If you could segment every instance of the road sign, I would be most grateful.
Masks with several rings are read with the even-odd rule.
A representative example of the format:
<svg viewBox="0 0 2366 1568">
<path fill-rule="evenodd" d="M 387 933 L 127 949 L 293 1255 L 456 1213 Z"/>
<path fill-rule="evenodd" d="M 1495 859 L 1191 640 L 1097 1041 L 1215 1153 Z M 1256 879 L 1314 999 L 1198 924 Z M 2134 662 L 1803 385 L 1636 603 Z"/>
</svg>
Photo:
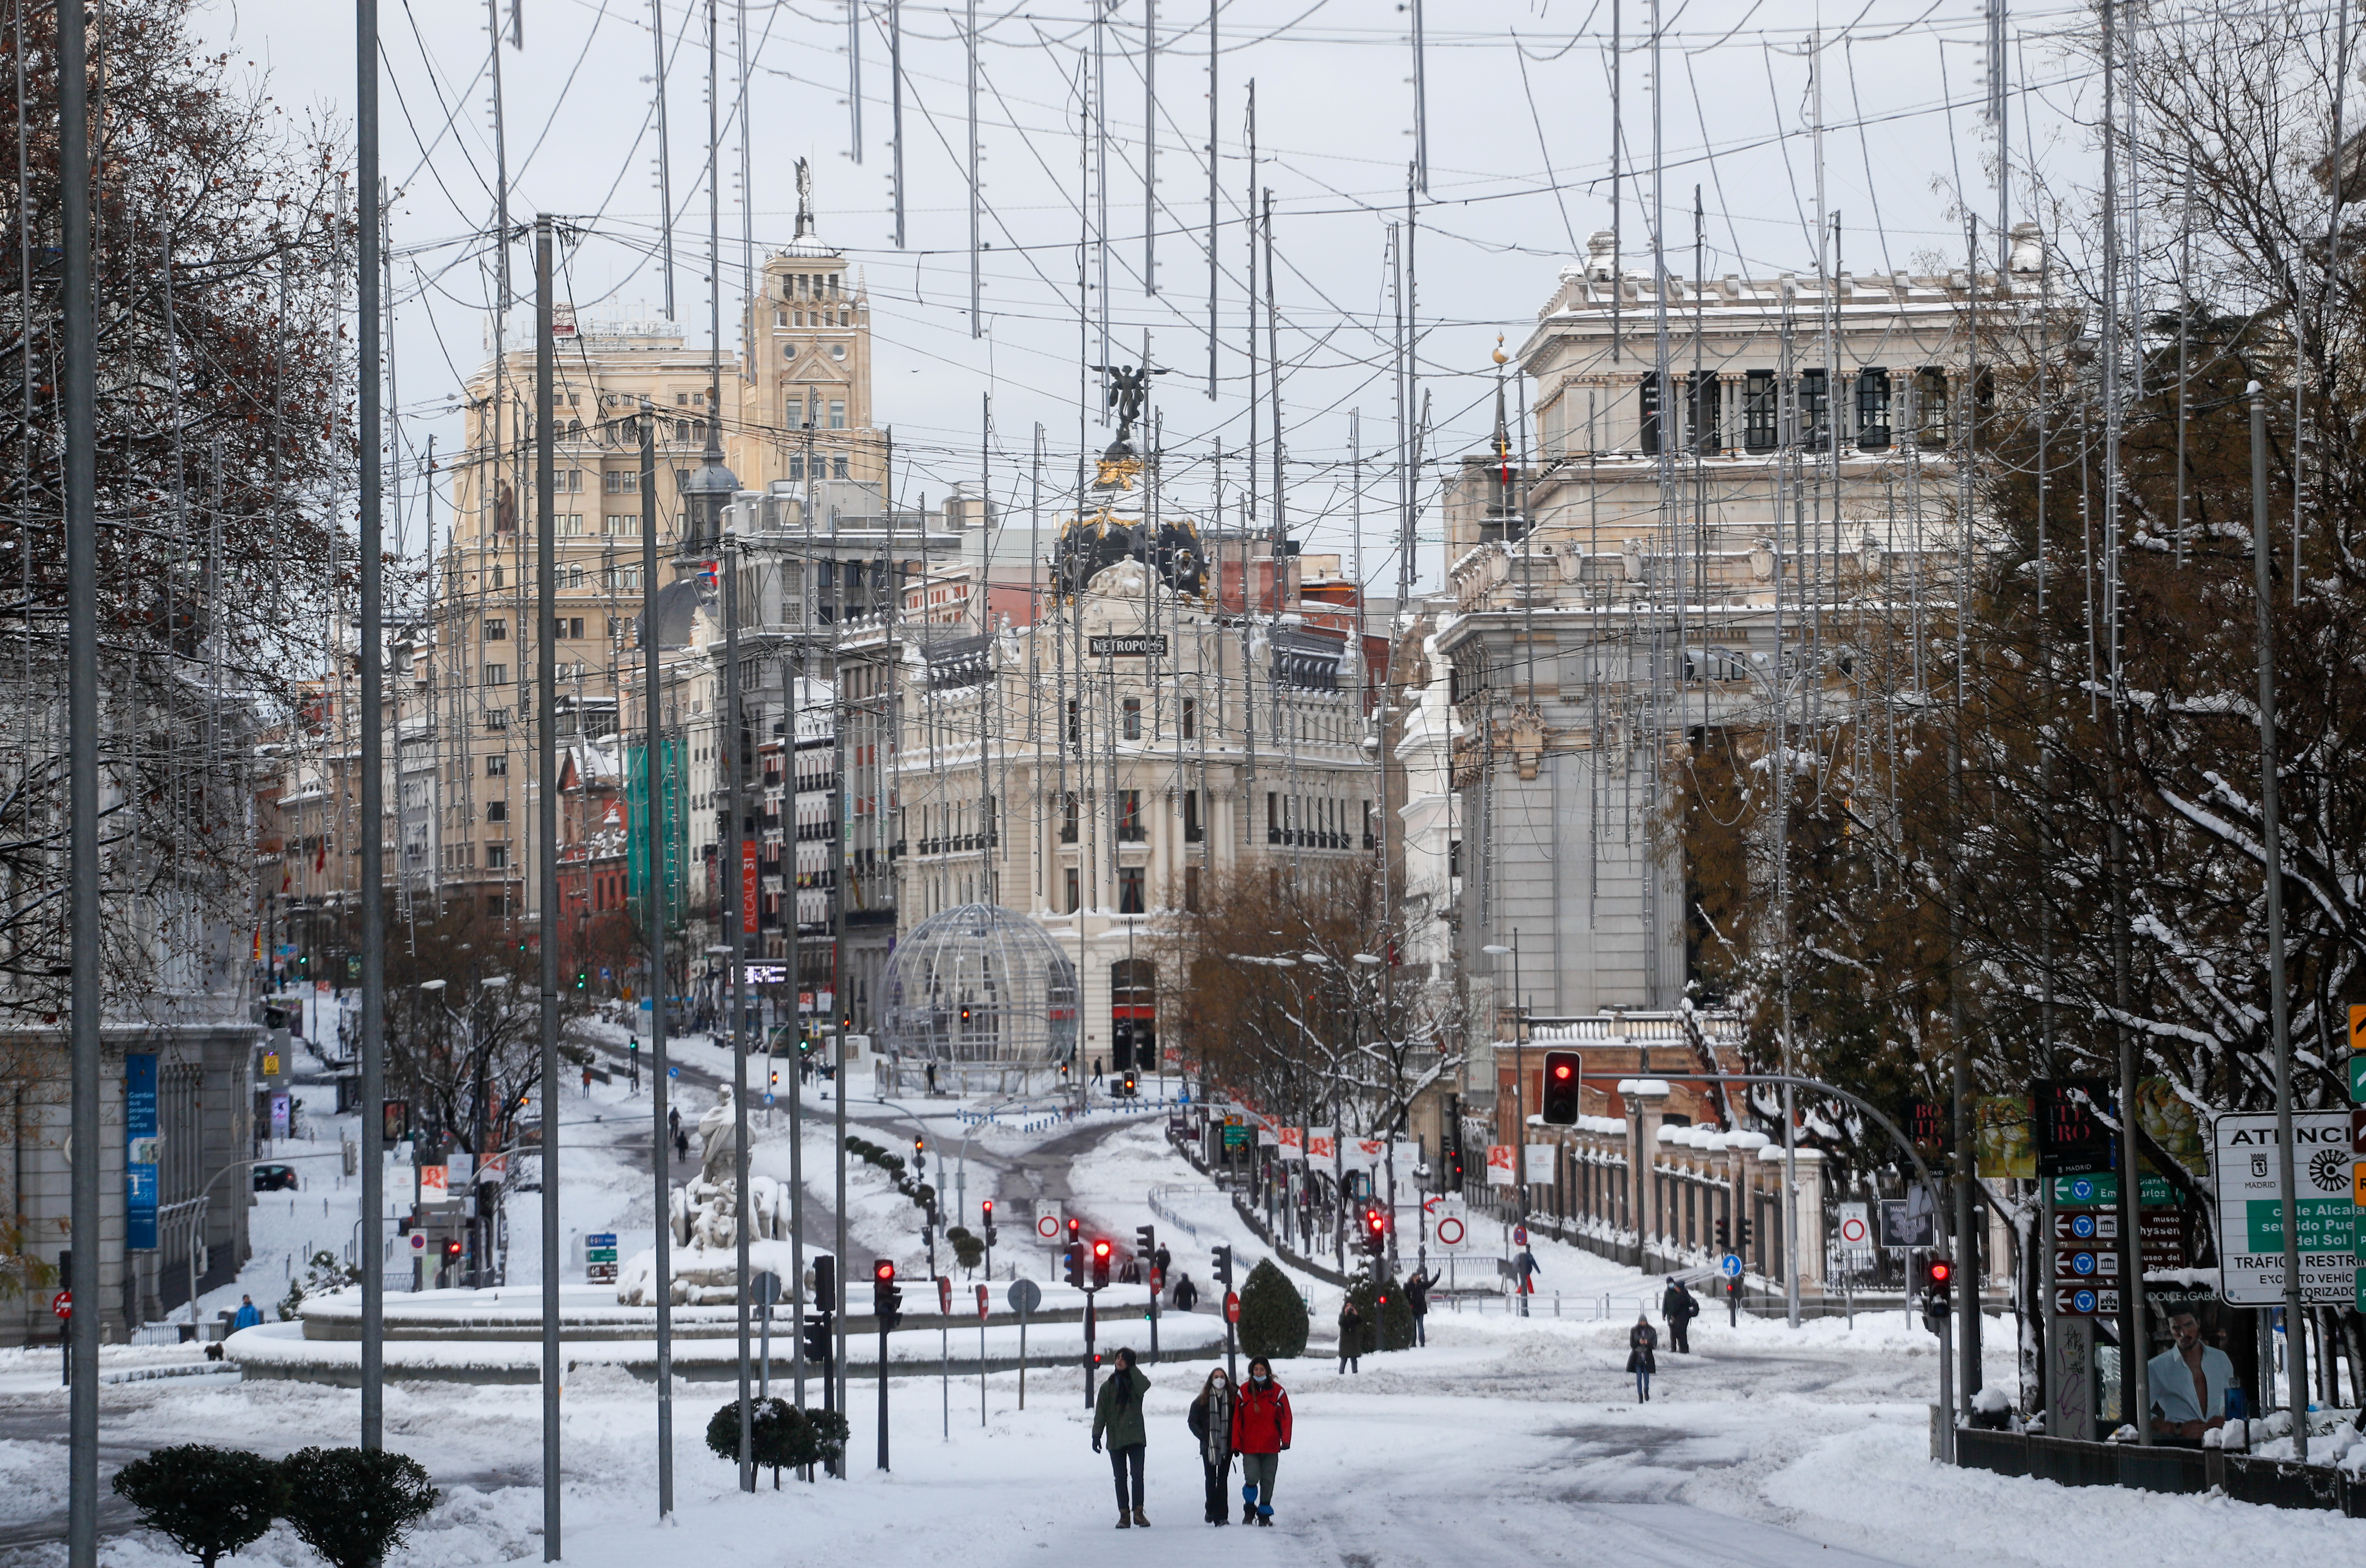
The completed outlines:
<svg viewBox="0 0 2366 1568">
<path fill-rule="evenodd" d="M 989 1295 L 988 1287 L 982 1282 L 975 1285 L 975 1297 L 978 1316 L 982 1323 L 986 1319 L 989 1314 Z"/>
<path fill-rule="evenodd" d="M 1465 1228 L 1461 1219 L 1449 1215 L 1438 1220 L 1436 1231 L 1436 1238 L 1441 1246 L 1452 1248 L 1460 1246 L 1465 1238 Z"/>
<path fill-rule="evenodd" d="M 2054 1233 L 2057 1241 L 2079 1244 L 2115 1240 L 2119 1235 L 2120 1216 L 2116 1210 L 2057 1211 L 2054 1217 Z"/>
<path fill-rule="evenodd" d="M 759 1271 L 752 1275 L 750 1281 L 751 1300 L 758 1305 L 770 1306 L 780 1301 L 781 1282 L 778 1275 L 769 1271 Z"/>
<path fill-rule="evenodd" d="M 617 1238 L 615 1233 L 588 1233 L 585 1238 L 587 1271 L 586 1279 L 589 1283 L 614 1283 L 617 1278 Z M 778 1287 L 777 1276 L 760 1272 L 751 1282 L 751 1287 L 761 1290 L 760 1282 L 770 1280 L 776 1294 Z M 769 1305 L 769 1299 L 760 1294 L 755 1299 Z"/>
<path fill-rule="evenodd" d="M 1838 1205 L 1839 1215 L 1837 1232 L 1838 1239 L 1842 1247 L 1853 1251 L 1865 1249 L 1870 1242 L 1871 1235 L 1867 1205 L 1862 1203 L 1847 1203 Z"/>
<path fill-rule="evenodd" d="M 2121 1292 L 2117 1289 L 2081 1284 L 2058 1286 L 2055 1292 L 2056 1314 L 2082 1316 L 2114 1316 L 2121 1311 Z"/>
<path fill-rule="evenodd" d="M 2361 1085 L 2366 1085 L 2366 1003 L 2353 1003 L 2349 1006 L 2350 1048 L 2354 1054 L 2350 1066 L 2351 1092 L 2353 1100 L 2366 1100 L 2366 1089 L 2361 1089 Z"/>
<path fill-rule="evenodd" d="M 2217 1183 L 2223 1298 L 2231 1305 L 2274 1305 L 2284 1300 L 2283 1239 L 2276 1119 L 2273 1114 L 2223 1114 L 2213 1124 L 2213 1172 Z M 2355 1163 L 2349 1153 L 2349 1117 L 2339 1111 L 2297 1113 L 2293 1117 L 2293 1145 L 2286 1156 L 2293 1181 L 2304 1301 L 2349 1304 L 2354 1299 L 2356 1265 L 2353 1235 Z"/>
<path fill-rule="evenodd" d="M 2116 1280 L 2119 1272 L 2119 1255 L 2116 1249 L 2065 1246 L 2056 1248 L 2055 1259 L 2055 1275 L 2058 1283 L 2090 1283 L 2100 1281 Z"/>
<path fill-rule="evenodd" d="M 1005 1297 L 1013 1310 L 1022 1316 L 1034 1312 L 1040 1305 L 1042 1296 L 1040 1288 L 1031 1279 L 1021 1278 L 1012 1281 Z"/>
<path fill-rule="evenodd" d="M 941 1315 L 950 1316 L 951 1311 L 952 1291 L 952 1282 L 949 1277 L 940 1275 L 936 1281 L 940 1301 Z"/>
<path fill-rule="evenodd" d="M 1523 1247 L 1527 1246 L 1529 1238 L 1525 1225 L 1515 1225 L 1513 1231 L 1513 1239 L 1515 1244 Z"/>
<path fill-rule="evenodd" d="M 52 1315 L 61 1319 L 69 1318 L 73 1314 L 71 1291 L 60 1291 L 53 1299 L 51 1306 Z"/>
<path fill-rule="evenodd" d="M 1728 1253 L 1720 1259 L 1718 1268 L 1721 1274 L 1728 1279 L 1738 1279 L 1743 1271 L 1743 1261 L 1737 1254 Z"/>
<path fill-rule="evenodd" d="M 1035 1227 L 1040 1237 L 1047 1241 L 1056 1238 L 1060 1231 L 1060 1219 L 1056 1214 L 1048 1212 L 1038 1215 Z"/>
<path fill-rule="evenodd" d="M 1227 1150 L 1253 1147 L 1256 1129 L 1244 1123 L 1228 1123 L 1222 1126 L 1221 1137 L 1222 1147 Z"/>
<path fill-rule="evenodd" d="M 2118 1206 L 2120 1191 L 2118 1175 L 2106 1172 L 2059 1176 L 2053 1179 L 2053 1198 L 2056 1207 Z M 2139 1206 L 2174 1206 L 2180 1201 L 2178 1192 L 2166 1177 L 2146 1174 L 2140 1181 Z"/>
<path fill-rule="evenodd" d="M 1237 1292 L 1228 1291 L 1224 1298 L 1223 1314 L 1228 1324 L 1237 1324 L 1240 1319 L 1240 1301 Z"/>
</svg>

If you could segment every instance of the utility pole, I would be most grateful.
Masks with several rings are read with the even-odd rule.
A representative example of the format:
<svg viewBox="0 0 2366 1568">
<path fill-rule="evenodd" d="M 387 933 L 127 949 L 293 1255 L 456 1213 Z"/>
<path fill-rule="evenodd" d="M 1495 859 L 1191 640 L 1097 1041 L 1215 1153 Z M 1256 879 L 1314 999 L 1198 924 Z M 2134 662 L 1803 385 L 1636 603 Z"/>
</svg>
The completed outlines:
<svg viewBox="0 0 2366 1568">
<path fill-rule="evenodd" d="M 643 572 L 640 631 L 644 672 L 645 801 L 643 827 L 650 1015 L 655 1243 L 659 1517 L 667 1518 L 673 1509 L 670 1281 L 670 1140 L 668 1115 L 668 979 L 664 934 L 669 910 L 665 875 L 664 828 L 672 819 L 660 761 L 663 741 L 661 633 L 658 618 L 657 483 L 654 407 L 645 397 L 639 407 L 638 430 Z"/>
<path fill-rule="evenodd" d="M 383 525 L 381 498 L 381 231 L 385 206 L 378 175 L 377 0 L 356 0 L 356 192 L 363 204 L 358 261 L 358 388 L 361 709 L 360 801 L 361 1094 L 360 1162 L 362 1226 L 356 1245 L 362 1274 L 360 1447 L 375 1450 L 382 1445 L 384 1180 L 382 1137 L 385 909 L 383 898 Z"/>
<path fill-rule="evenodd" d="M 66 1275 L 73 1310 L 66 1327 L 71 1351 L 69 1568 L 96 1568 L 97 1528 L 100 1165 L 100 868 L 97 744 L 100 724 L 96 518 L 96 330 L 93 283 L 87 48 L 84 7 L 67 4 L 57 8 L 59 149 L 62 248 L 62 330 L 64 348 L 61 397 L 64 445 L 64 526 L 68 582 L 69 873 L 71 1124 L 75 1146 L 90 1154 L 72 1163 L 70 1216 L 74 1245 Z"/>
<path fill-rule="evenodd" d="M 536 599 L 536 711 L 540 1011 L 541 1305 L 544 1520 L 544 1561 L 558 1561 L 561 1555 L 559 1224 L 558 1123 L 558 834 L 556 726 L 556 574 L 553 230 L 550 215 L 540 214 L 535 222 L 536 316 L 535 388 Z M 377 836 L 378 823 L 365 826 L 368 837 Z"/>
<path fill-rule="evenodd" d="M 2260 383 L 2248 384 L 2252 458 L 2253 522 L 2263 862 L 2269 944 L 2269 984 L 2276 1092 L 2278 1184 L 2285 1282 L 2288 1382 L 2295 1460 L 2304 1464 L 2308 1454 L 2308 1407 L 2307 1343 L 2295 1207 L 2293 1081 L 2285 975 L 2274 683 L 2270 555 L 2267 491 L 2268 463 L 2265 396 Z"/>
</svg>

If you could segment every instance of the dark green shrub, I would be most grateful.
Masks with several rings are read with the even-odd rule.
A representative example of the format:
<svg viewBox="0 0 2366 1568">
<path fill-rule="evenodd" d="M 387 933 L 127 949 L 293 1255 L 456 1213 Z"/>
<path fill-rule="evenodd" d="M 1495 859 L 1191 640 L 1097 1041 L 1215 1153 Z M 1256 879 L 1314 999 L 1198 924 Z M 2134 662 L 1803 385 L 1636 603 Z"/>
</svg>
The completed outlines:
<svg viewBox="0 0 2366 1568">
<path fill-rule="evenodd" d="M 1250 1271 L 1241 1290 L 1240 1344 L 1245 1355 L 1289 1359 L 1303 1353 L 1309 1335 L 1308 1315 L 1296 1288 L 1270 1259 L 1260 1260 Z"/>
<path fill-rule="evenodd" d="M 1404 1290 L 1392 1275 L 1383 1273 L 1378 1282 L 1368 1272 L 1357 1276 L 1348 1293 L 1364 1318 L 1365 1350 L 1399 1350 L 1412 1348 L 1414 1342 L 1414 1320 Z"/>
<path fill-rule="evenodd" d="M 771 1469 L 778 1490 L 781 1470 L 833 1462 L 842 1455 L 850 1430 L 844 1416 L 837 1411 L 804 1411 L 782 1398 L 750 1400 L 750 1453 L 756 1466 Z M 719 1458 L 737 1463 L 739 1439 L 739 1404 L 735 1400 L 720 1406 L 710 1419 L 704 1433 L 705 1445 Z"/>
<path fill-rule="evenodd" d="M 407 1456 L 381 1450 L 307 1448 L 288 1457 L 282 1468 L 288 1495 L 281 1513 L 298 1535 L 334 1568 L 377 1568 L 389 1551 L 400 1545 L 409 1529 L 434 1509 L 440 1497 L 422 1466 Z"/>
<path fill-rule="evenodd" d="M 946 1238 L 953 1251 L 957 1264 L 966 1271 L 974 1271 L 984 1260 L 985 1244 L 982 1238 L 963 1226 L 955 1226 L 947 1231 Z"/>
<path fill-rule="evenodd" d="M 212 1568 L 220 1555 L 235 1552 L 264 1535 L 285 1502 L 286 1483 L 279 1464 L 250 1451 L 193 1444 L 162 1448 L 124 1466 L 113 1478 L 113 1490 L 139 1510 L 141 1525 L 164 1536 L 206 1568 Z"/>
</svg>

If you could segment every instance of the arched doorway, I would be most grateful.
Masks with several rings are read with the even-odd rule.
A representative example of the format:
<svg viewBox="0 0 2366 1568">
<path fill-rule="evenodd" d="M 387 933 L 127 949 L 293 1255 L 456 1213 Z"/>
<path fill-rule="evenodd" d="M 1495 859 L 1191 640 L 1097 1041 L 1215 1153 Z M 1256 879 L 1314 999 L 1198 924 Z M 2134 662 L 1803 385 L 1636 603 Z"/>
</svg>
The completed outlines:
<svg viewBox="0 0 2366 1568">
<path fill-rule="evenodd" d="M 1153 1071 L 1157 1066 L 1155 1030 L 1155 965 L 1151 959 L 1132 958 L 1112 963 L 1110 973 L 1112 1066 L 1116 1071 Z"/>
</svg>

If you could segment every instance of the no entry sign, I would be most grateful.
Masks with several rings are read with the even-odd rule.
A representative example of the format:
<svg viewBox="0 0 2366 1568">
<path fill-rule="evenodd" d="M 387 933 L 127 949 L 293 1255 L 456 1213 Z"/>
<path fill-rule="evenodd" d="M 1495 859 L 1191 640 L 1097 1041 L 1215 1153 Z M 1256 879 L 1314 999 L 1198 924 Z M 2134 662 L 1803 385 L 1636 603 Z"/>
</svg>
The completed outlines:
<svg viewBox="0 0 2366 1568">
<path fill-rule="evenodd" d="M 1223 1309 L 1225 1320 L 1231 1324 L 1237 1324 L 1240 1316 L 1240 1304 L 1237 1293 L 1228 1291 L 1225 1295 Z"/>
<path fill-rule="evenodd" d="M 1459 1246 L 1465 1238 L 1465 1228 L 1461 1220 L 1450 1215 L 1438 1220 L 1436 1235 L 1441 1246 L 1453 1247 Z"/>
<path fill-rule="evenodd" d="M 1059 1235 L 1060 1222 L 1056 1215 L 1047 1213 L 1039 1216 L 1036 1222 L 1036 1228 L 1040 1237 L 1047 1241 L 1054 1238 Z"/>
</svg>

